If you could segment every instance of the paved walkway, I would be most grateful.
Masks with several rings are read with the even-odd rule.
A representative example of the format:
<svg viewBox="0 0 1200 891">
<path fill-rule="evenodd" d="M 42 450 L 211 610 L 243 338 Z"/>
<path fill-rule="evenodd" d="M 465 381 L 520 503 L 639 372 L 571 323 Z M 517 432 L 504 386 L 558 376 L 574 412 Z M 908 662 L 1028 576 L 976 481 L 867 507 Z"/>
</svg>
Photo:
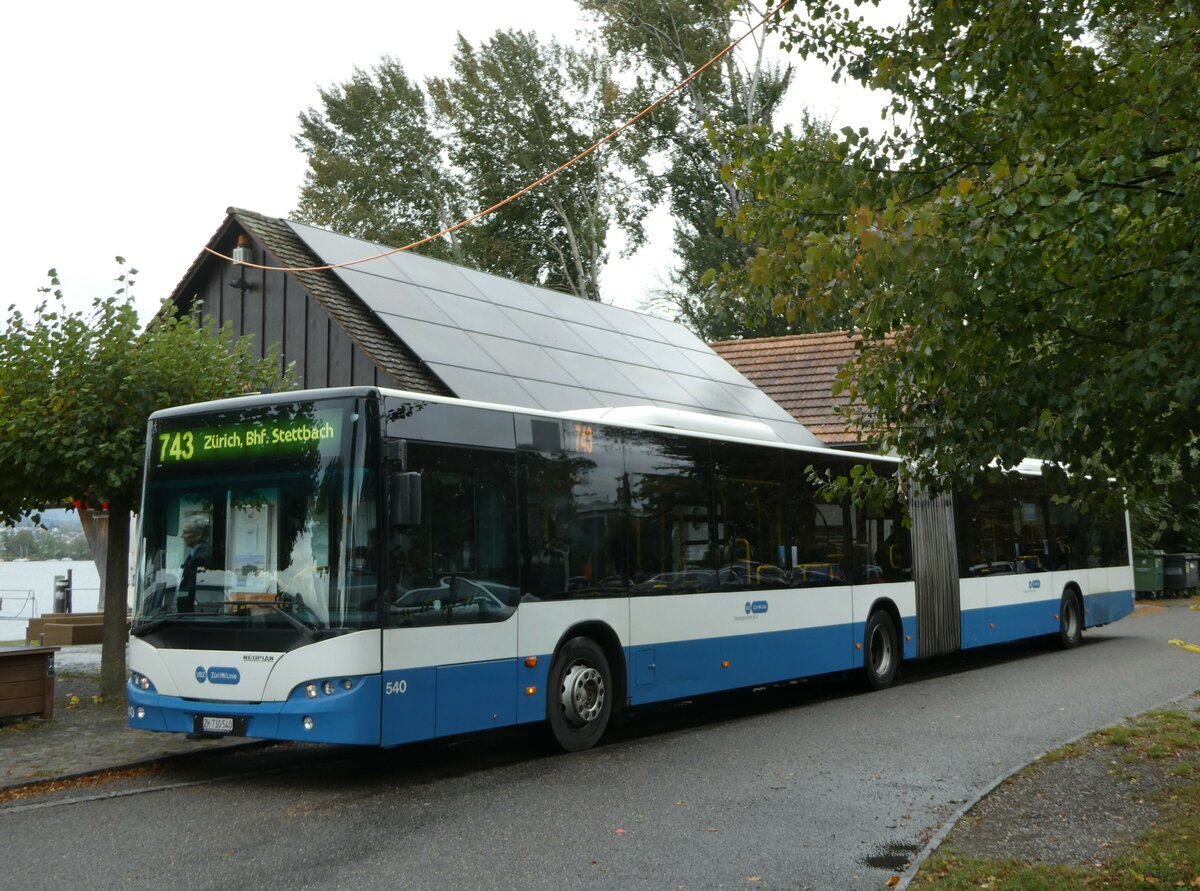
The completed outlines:
<svg viewBox="0 0 1200 891">
<path fill-rule="evenodd" d="M 249 744 L 243 739 L 192 741 L 182 735 L 130 730 L 128 726 L 124 699 L 115 704 L 94 701 L 99 693 L 100 645 L 64 646 L 56 656 L 56 684 L 54 718 L 47 721 L 36 717 L 16 722 L 0 723 L 0 792 L 8 788 L 131 765 L 208 749 Z"/>
</svg>

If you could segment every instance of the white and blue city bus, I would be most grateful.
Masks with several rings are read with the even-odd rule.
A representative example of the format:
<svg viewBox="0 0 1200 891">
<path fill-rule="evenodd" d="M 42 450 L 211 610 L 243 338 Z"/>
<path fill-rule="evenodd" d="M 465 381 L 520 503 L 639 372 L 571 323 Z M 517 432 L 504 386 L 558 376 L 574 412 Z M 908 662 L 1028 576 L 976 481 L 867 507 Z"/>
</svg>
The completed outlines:
<svg viewBox="0 0 1200 891">
<path fill-rule="evenodd" d="M 839 672 L 860 671 L 873 689 L 892 684 L 901 661 L 1040 635 L 1076 646 L 1083 628 L 1115 621 L 1132 611 L 1134 595 L 1126 516 L 1080 515 L 1053 500 L 1038 474 L 1016 475 L 978 499 L 913 497 L 908 525 L 899 505 L 827 503 L 809 482 L 808 467 L 845 474 L 854 463 L 892 475 L 896 460 L 782 444 L 766 425 L 647 407 L 555 414 L 368 387 L 248 397 L 160 411 L 150 418 L 129 657 L 129 722 L 134 729 L 384 746 L 544 720 L 563 749 L 583 750 L 601 739 L 614 709 Z"/>
</svg>

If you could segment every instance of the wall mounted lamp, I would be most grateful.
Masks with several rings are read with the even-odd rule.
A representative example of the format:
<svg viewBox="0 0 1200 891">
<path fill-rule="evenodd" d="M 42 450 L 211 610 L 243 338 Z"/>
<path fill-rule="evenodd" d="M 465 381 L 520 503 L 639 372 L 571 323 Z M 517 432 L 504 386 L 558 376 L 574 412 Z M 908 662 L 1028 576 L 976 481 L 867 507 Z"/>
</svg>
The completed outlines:
<svg viewBox="0 0 1200 891">
<path fill-rule="evenodd" d="M 237 236 L 237 241 L 232 253 L 232 264 L 238 277 L 229 283 L 231 287 L 238 289 L 244 295 L 247 290 L 251 290 L 256 286 L 245 280 L 243 264 L 253 263 L 253 250 L 246 235 Z"/>
</svg>

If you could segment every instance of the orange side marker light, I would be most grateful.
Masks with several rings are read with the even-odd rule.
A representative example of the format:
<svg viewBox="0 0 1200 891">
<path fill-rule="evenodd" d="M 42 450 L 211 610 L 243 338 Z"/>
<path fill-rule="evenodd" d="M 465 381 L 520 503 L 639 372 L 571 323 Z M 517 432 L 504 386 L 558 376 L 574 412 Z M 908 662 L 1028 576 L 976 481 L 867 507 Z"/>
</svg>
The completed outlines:
<svg viewBox="0 0 1200 891">
<path fill-rule="evenodd" d="M 526 667 L 533 668 L 537 666 L 538 662 L 538 658 L 535 656 L 525 657 L 524 663 Z"/>
</svg>

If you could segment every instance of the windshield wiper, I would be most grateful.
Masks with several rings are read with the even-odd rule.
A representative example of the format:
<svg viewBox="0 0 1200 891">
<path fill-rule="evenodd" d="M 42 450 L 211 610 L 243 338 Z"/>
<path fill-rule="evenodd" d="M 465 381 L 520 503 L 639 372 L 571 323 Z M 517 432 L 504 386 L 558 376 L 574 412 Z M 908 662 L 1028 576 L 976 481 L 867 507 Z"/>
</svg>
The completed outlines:
<svg viewBox="0 0 1200 891">
<path fill-rule="evenodd" d="M 311 641 L 316 641 L 322 629 L 318 626 L 303 620 L 290 613 L 274 602 L 256 601 L 225 601 L 220 605 L 239 607 L 260 607 L 274 610 Z"/>
<path fill-rule="evenodd" d="M 132 636 L 143 637 L 162 626 L 177 616 L 173 614 L 167 616 L 143 621 L 132 627 L 130 632 Z"/>
<path fill-rule="evenodd" d="M 273 602 L 249 601 L 223 601 L 219 605 L 229 607 L 249 607 L 254 606 L 272 609 L 279 614 L 310 641 L 315 641 L 323 629 L 316 625 L 302 620 Z M 130 632 L 133 636 L 144 637 L 162 626 L 183 616 L 205 615 L 202 613 L 171 613 L 160 617 L 143 621 L 132 627 Z M 214 606 L 219 604 L 209 603 L 205 606 Z"/>
</svg>

